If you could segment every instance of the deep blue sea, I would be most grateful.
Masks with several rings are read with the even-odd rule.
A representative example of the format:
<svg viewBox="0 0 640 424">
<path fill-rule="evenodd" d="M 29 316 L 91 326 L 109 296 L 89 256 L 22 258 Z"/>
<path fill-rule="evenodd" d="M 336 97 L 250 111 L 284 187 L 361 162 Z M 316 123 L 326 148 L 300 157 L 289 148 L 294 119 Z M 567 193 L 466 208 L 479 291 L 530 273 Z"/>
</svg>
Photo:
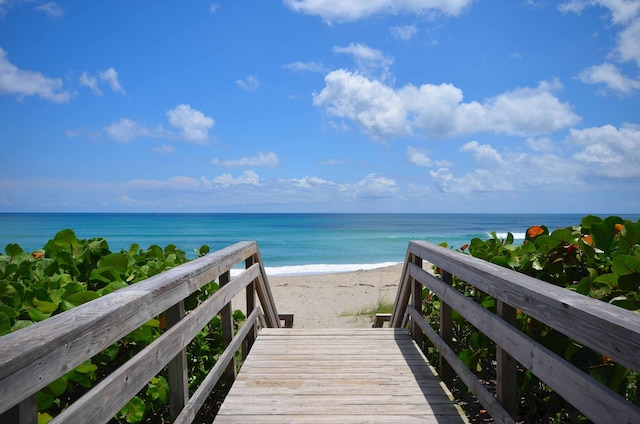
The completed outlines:
<svg viewBox="0 0 640 424">
<path fill-rule="evenodd" d="M 445 242 L 458 248 L 475 237 L 487 239 L 493 230 L 502 238 L 509 232 L 521 241 L 527 228 L 533 225 L 545 225 L 551 229 L 578 225 L 583 214 L 332 214 L 126 214 L 26 213 L 22 214 L 0 213 L 0 250 L 10 243 L 18 243 L 24 250 L 31 251 L 41 248 L 61 229 L 72 228 L 79 238 L 103 237 L 107 239 L 111 251 L 127 250 L 132 243 L 138 243 L 142 249 L 154 244 L 164 246 L 174 244 L 194 258 L 194 250 L 206 243 L 214 251 L 244 240 L 257 240 L 265 266 L 270 274 L 329 272 L 371 268 L 404 261 L 408 240 L 423 240 L 435 243 Z M 624 218 L 638 220 L 640 215 L 620 215 Z"/>
</svg>

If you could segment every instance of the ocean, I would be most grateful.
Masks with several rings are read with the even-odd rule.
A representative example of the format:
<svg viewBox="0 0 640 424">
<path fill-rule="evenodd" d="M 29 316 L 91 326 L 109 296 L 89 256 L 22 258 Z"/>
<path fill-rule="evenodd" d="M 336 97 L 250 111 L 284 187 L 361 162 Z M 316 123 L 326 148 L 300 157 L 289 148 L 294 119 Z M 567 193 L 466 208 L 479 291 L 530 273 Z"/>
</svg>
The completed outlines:
<svg viewBox="0 0 640 424">
<path fill-rule="evenodd" d="M 132 242 L 144 249 L 153 244 L 163 247 L 173 243 L 191 258 L 195 257 L 194 250 L 205 244 L 213 251 L 223 248 L 239 241 L 256 240 L 269 275 L 321 273 L 369 269 L 403 262 L 409 240 L 423 240 L 437 244 L 444 242 L 451 246 L 458 248 L 476 237 L 487 240 L 493 230 L 501 239 L 511 232 L 518 242 L 524 239 L 526 229 L 533 225 L 545 225 L 551 229 L 578 225 L 583 214 L 312 214 L 249 214 L 241 213 L 165 214 L 137 213 L 133 214 L 33 213 L 1 213 L 0 218 L 0 250 L 10 243 L 18 243 L 26 252 L 40 249 L 61 229 L 72 228 L 79 238 L 106 237 L 111 251 L 128 250 Z M 619 215 L 624 218 L 638 220 L 640 215 Z"/>
</svg>

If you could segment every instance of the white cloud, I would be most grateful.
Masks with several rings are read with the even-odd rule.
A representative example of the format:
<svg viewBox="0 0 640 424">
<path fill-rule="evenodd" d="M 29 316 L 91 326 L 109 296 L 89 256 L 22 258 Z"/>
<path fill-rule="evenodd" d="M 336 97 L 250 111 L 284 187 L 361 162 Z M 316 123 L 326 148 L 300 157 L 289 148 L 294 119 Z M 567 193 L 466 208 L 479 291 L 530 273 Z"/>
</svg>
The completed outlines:
<svg viewBox="0 0 640 424">
<path fill-rule="evenodd" d="M 6 52 L 0 47 L 0 94 L 4 93 L 17 95 L 20 101 L 26 96 L 37 96 L 43 99 L 58 103 L 63 103 L 67 102 L 71 99 L 72 95 L 71 91 L 62 90 L 63 84 L 61 78 L 50 78 L 45 76 L 39 72 L 22 70 L 10 63 L 6 56 Z"/>
<path fill-rule="evenodd" d="M 247 91 L 254 91 L 258 89 L 259 85 L 257 78 L 251 75 L 249 75 L 243 80 L 236 80 L 236 84 L 240 87 Z"/>
<path fill-rule="evenodd" d="M 622 62 L 634 61 L 637 67 L 640 67 L 640 15 L 640 1 L 618 0 L 571 0 L 560 5 L 559 9 L 564 12 L 572 12 L 579 13 L 587 7 L 592 6 L 599 6 L 608 9 L 611 15 L 611 22 L 622 27 L 618 35 L 617 44 L 608 58 Z M 637 78 L 631 78 L 623 75 L 621 71 L 613 65 L 605 63 L 605 64 L 592 66 L 581 73 L 578 77 L 581 81 L 588 83 L 605 83 L 609 89 L 623 92 L 627 92 L 636 87 L 640 82 Z"/>
<path fill-rule="evenodd" d="M 546 137 L 536 138 L 531 137 L 526 140 L 526 145 L 532 150 L 536 152 L 551 152 L 557 150 L 556 143 L 550 138 Z"/>
<path fill-rule="evenodd" d="M 619 33 L 618 45 L 616 50 L 622 61 L 635 61 L 636 66 L 640 67 L 640 18 L 636 18 L 632 23 Z M 640 4 L 640 2 L 636 3 Z"/>
<path fill-rule="evenodd" d="M 525 152 L 514 153 L 506 151 L 500 152 L 490 145 L 473 141 L 464 145 L 460 151 L 464 153 L 470 153 L 474 158 L 477 165 L 457 177 L 449 167 L 444 167 L 428 172 L 440 191 L 447 193 L 469 194 L 475 192 L 508 192 L 523 191 L 561 185 L 566 186 L 578 186 L 583 184 L 581 178 L 584 174 L 584 167 L 574 161 L 568 160 L 553 154 L 536 152 L 533 154 Z"/>
<path fill-rule="evenodd" d="M 219 4 L 215 3 L 211 3 L 209 7 L 209 11 L 212 13 L 215 13 L 219 8 Z"/>
<path fill-rule="evenodd" d="M 632 79 L 622 74 L 619 68 L 610 63 L 604 63 L 600 65 L 595 65 L 582 71 L 576 78 L 585 83 L 594 84 L 604 83 L 609 89 L 623 93 L 627 93 L 633 90 L 640 88 L 640 81 L 638 80 Z"/>
<path fill-rule="evenodd" d="M 405 13 L 410 14 L 424 14 L 439 13 L 451 16 L 459 15 L 474 0 L 352 0 L 284 0 L 285 4 L 295 12 L 318 16 L 328 23 L 354 21 L 382 13 L 393 14 Z"/>
<path fill-rule="evenodd" d="M 294 186 L 306 189 L 309 189 L 321 186 L 336 186 L 336 184 L 321 178 L 315 177 L 306 176 L 300 179 L 292 179 L 291 182 Z"/>
<path fill-rule="evenodd" d="M 109 84 L 113 91 L 118 92 L 122 94 L 126 94 L 120 83 L 118 79 L 118 75 L 114 68 L 110 66 L 110 68 L 99 74 L 101 80 Z"/>
<path fill-rule="evenodd" d="M 581 149 L 572 156 L 587 167 L 590 173 L 608 177 L 623 178 L 635 178 L 640 177 L 640 126 L 627 124 L 619 128 L 609 125 L 578 130 L 572 129 L 567 140 L 570 145 Z"/>
<path fill-rule="evenodd" d="M 382 70 L 382 77 L 385 78 L 388 76 L 388 69 L 393 63 L 393 58 L 385 54 L 381 51 L 360 43 L 352 43 L 345 47 L 339 47 L 337 46 L 333 48 L 334 52 L 340 54 L 348 54 L 352 56 L 357 64 L 360 71 L 361 72 L 368 75 L 373 71 L 380 69 Z"/>
<path fill-rule="evenodd" d="M 242 173 L 238 178 L 234 178 L 231 174 L 224 174 L 217 177 L 213 179 L 214 183 L 223 187 L 228 187 L 238 185 L 251 185 L 256 186 L 260 185 L 260 177 L 255 171 L 251 170 L 247 170 Z"/>
<path fill-rule="evenodd" d="M 282 66 L 290 70 L 300 72 L 317 72 L 319 73 L 328 71 L 325 65 L 320 62 L 306 62 L 296 61 L 298 62 L 293 62 Z"/>
<path fill-rule="evenodd" d="M 489 145 L 481 145 L 476 141 L 472 141 L 465 144 L 461 149 L 461 151 L 466 152 L 471 152 L 477 162 L 485 164 L 489 166 L 500 165 L 505 163 L 502 157 L 494 148 Z"/>
<path fill-rule="evenodd" d="M 61 6 L 60 6 L 55 2 L 47 2 L 49 3 L 42 4 L 36 7 L 36 10 L 41 11 L 54 18 L 59 18 L 63 16 L 64 12 Z"/>
<path fill-rule="evenodd" d="M 255 156 L 242 158 L 231 160 L 221 160 L 217 158 L 212 158 L 212 164 L 214 165 L 226 167 L 242 167 L 246 166 L 267 167 L 275 167 L 279 165 L 279 159 L 276 153 L 272 152 L 266 153 L 260 152 Z"/>
<path fill-rule="evenodd" d="M 481 131 L 528 136 L 548 133 L 575 125 L 581 118 L 574 114 L 570 105 L 561 102 L 552 92 L 562 87 L 557 81 L 543 82 L 534 88 L 521 88 L 500 94 L 483 102 L 463 103 L 463 92 L 451 84 L 425 84 L 418 87 L 411 85 L 395 88 L 357 73 L 337 69 L 325 77 L 325 88 L 318 94 L 314 94 L 314 104 L 325 108 L 329 115 L 351 120 L 360 126 L 362 130 L 375 140 L 412 135 L 440 138 Z"/>
<path fill-rule="evenodd" d="M 183 139 L 194 142 L 205 143 L 209 140 L 209 130 L 214 126 L 215 122 L 212 118 L 206 116 L 201 112 L 192 108 L 187 104 L 182 104 L 167 112 L 170 125 L 181 130 Z"/>
<path fill-rule="evenodd" d="M 411 146 L 407 148 L 407 158 L 410 163 L 417 166 L 430 167 L 434 165 L 434 161 L 427 156 L 426 152 Z"/>
<path fill-rule="evenodd" d="M 81 85 L 83 85 L 89 87 L 95 94 L 99 95 L 103 95 L 102 91 L 101 91 L 98 83 L 97 78 L 90 76 L 87 72 L 83 72 L 81 75 L 79 80 Z"/>
<path fill-rule="evenodd" d="M 100 89 L 98 79 L 104 83 L 108 84 L 113 91 L 118 92 L 124 95 L 125 93 L 118 79 L 118 75 L 114 68 L 110 66 L 110 68 L 100 73 L 96 77 L 89 75 L 86 71 L 82 73 L 79 79 L 80 84 L 89 87 L 96 95 L 103 95 L 103 93 Z"/>
<path fill-rule="evenodd" d="M 120 142 L 126 143 L 137 137 L 157 137 L 160 135 L 158 130 L 152 130 L 128 118 L 123 118 L 118 121 L 106 127 L 105 130 L 110 138 Z"/>
<path fill-rule="evenodd" d="M 396 38 L 404 40 L 410 40 L 417 34 L 418 30 L 415 25 L 408 25 L 404 26 L 395 26 L 390 28 L 391 34 Z"/>
<path fill-rule="evenodd" d="M 376 174 L 369 174 L 354 186 L 355 192 L 357 197 L 366 198 L 378 198 L 391 197 L 397 193 L 398 189 L 396 181 L 392 179 Z"/>
</svg>

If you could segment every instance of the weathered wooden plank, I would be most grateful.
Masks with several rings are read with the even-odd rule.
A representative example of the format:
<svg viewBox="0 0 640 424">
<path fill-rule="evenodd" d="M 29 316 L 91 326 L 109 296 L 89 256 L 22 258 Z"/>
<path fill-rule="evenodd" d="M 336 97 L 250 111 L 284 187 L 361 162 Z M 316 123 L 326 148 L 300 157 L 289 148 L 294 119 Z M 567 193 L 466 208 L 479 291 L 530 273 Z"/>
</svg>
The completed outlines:
<svg viewBox="0 0 640 424">
<path fill-rule="evenodd" d="M 375 416 L 378 422 L 446 422 L 465 423 L 466 419 L 448 391 L 404 329 L 328 329 L 312 330 L 278 329 L 261 331 L 236 380 L 221 408 L 214 422 L 274 422 L 265 417 L 272 415 L 278 417 L 277 422 L 312 422 L 316 416 L 321 422 L 368 422 L 370 417 Z"/>
<path fill-rule="evenodd" d="M 640 422 L 640 408 L 630 403 L 573 365 L 556 355 L 548 349 L 522 333 L 481 306 L 471 300 L 458 291 L 440 283 L 425 271 L 412 266 L 409 272 L 429 287 L 440 299 L 462 314 L 474 326 L 498 344 L 526 368 L 530 370 L 566 400 L 595 422 L 602 423 L 631 423 Z"/>
<path fill-rule="evenodd" d="M 534 278 L 471 256 L 460 254 L 451 250 L 420 241 L 410 241 L 408 251 L 434 264 L 500 300 L 523 311 L 530 316 L 546 324 L 605 355 L 640 374 L 640 362 L 637 357 L 640 350 L 640 315 L 601 301 L 596 300 Z"/>
<path fill-rule="evenodd" d="M 189 295 L 234 265 L 257 251 L 256 242 L 242 242 L 197 259 L 131 286 L 127 287 L 21 330 L 4 336 L 0 340 L 0 412 L 6 410 L 88 359 Z"/>
<path fill-rule="evenodd" d="M 248 423 L 271 424 L 293 423 L 316 424 L 360 424 L 364 423 L 377 424 L 401 423 L 406 424 L 420 423 L 457 424 L 461 423 L 459 417 L 448 415 L 412 415 L 408 414 L 396 415 L 374 415 L 369 411 L 364 411 L 362 414 L 349 416 L 338 414 L 312 415 L 303 414 L 271 415 L 243 415 L 239 414 L 232 416 L 221 416 L 215 419 L 217 424 L 241 424 Z"/>
</svg>

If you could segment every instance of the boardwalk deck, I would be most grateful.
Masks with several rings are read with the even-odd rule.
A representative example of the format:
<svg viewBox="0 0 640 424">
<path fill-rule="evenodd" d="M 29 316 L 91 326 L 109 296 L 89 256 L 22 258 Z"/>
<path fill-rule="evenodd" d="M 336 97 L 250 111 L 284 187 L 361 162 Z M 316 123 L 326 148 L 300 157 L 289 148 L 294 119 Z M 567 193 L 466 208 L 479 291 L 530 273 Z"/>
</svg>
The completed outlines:
<svg viewBox="0 0 640 424">
<path fill-rule="evenodd" d="M 468 423 L 462 411 L 452 399 L 451 395 L 405 330 L 386 329 L 262 329 L 214 422 L 218 424 L 259 422 L 264 423 L 302 422 L 307 423 L 383 423 L 416 422 L 446 424 Z"/>
</svg>

